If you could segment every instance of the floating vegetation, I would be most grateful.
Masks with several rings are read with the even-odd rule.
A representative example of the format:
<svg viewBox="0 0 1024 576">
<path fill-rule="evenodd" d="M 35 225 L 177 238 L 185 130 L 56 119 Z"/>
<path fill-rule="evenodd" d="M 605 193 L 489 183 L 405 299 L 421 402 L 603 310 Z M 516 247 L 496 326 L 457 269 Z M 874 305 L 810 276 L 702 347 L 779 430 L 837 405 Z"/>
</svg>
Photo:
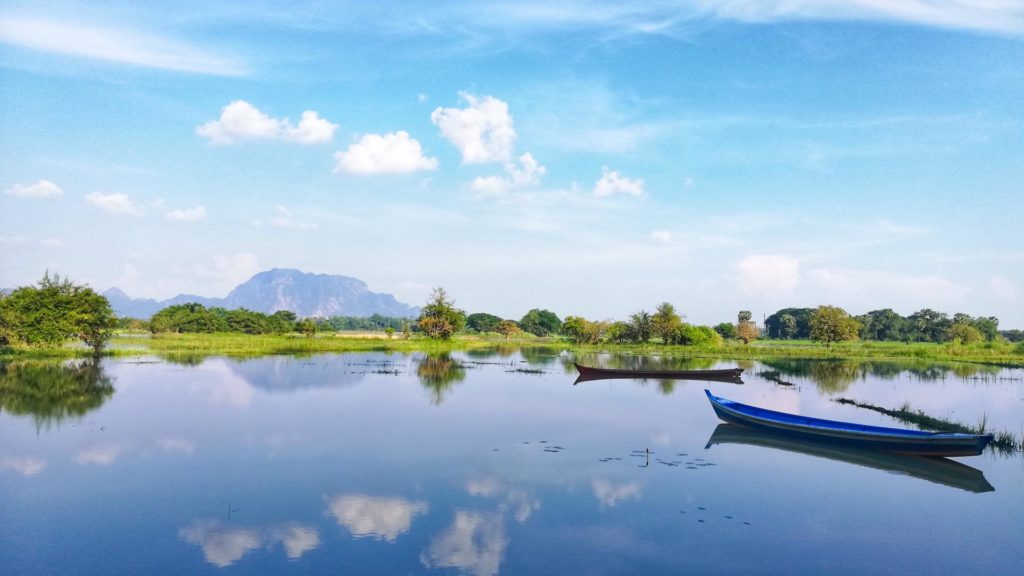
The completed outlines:
<svg viewBox="0 0 1024 576">
<path fill-rule="evenodd" d="M 920 410 L 912 410 L 908 401 L 901 406 L 893 410 L 841 397 L 832 400 L 840 404 L 851 405 L 880 413 L 902 422 L 915 425 L 919 429 L 929 431 L 947 432 L 971 434 L 987 434 L 987 416 L 982 416 L 977 427 L 973 427 L 959 422 L 935 417 L 926 414 Z M 1013 453 L 1024 449 L 1024 444 L 1013 433 L 1005 431 L 996 431 L 990 446 L 1002 453 Z"/>
<path fill-rule="evenodd" d="M 787 381 L 781 379 L 781 373 L 776 370 L 766 370 L 755 373 L 756 375 L 769 381 L 784 386 L 794 386 L 794 383 Z"/>
<path fill-rule="evenodd" d="M 543 374 L 547 373 L 542 369 L 528 368 L 515 368 L 510 370 L 506 370 L 506 372 L 513 373 L 536 374 Z"/>
</svg>

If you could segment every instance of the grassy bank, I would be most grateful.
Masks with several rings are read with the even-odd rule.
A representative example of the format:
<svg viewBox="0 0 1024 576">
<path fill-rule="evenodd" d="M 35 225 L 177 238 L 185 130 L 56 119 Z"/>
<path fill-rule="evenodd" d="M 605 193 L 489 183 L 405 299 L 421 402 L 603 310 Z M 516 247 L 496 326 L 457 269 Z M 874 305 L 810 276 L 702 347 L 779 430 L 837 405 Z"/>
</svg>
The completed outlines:
<svg viewBox="0 0 1024 576">
<path fill-rule="evenodd" d="M 448 341 L 437 341 L 418 336 L 406 340 L 397 335 L 388 339 L 383 333 L 322 333 L 312 338 L 299 335 L 191 334 L 164 334 L 151 336 L 147 333 L 119 333 L 111 342 L 105 355 L 120 356 L 154 353 L 162 355 L 194 355 L 255 356 L 271 354 L 306 354 L 357 351 L 414 351 L 435 352 L 521 346 L 556 346 L 582 353 L 604 353 L 702 358 L 760 359 L 781 358 L 806 359 L 858 359 L 980 363 L 1011 367 L 1024 367 L 1024 355 L 1018 347 L 1008 343 L 952 344 L 882 342 L 844 342 L 828 346 L 808 341 L 761 340 L 745 345 L 739 342 L 728 342 L 718 347 L 667 346 L 656 344 L 617 344 L 577 345 L 558 338 L 536 338 L 506 339 L 498 335 L 459 335 Z M 59 347 L 16 349 L 0 349 L 0 359 L 29 358 L 71 358 L 89 356 L 89 350 L 77 343 Z"/>
</svg>

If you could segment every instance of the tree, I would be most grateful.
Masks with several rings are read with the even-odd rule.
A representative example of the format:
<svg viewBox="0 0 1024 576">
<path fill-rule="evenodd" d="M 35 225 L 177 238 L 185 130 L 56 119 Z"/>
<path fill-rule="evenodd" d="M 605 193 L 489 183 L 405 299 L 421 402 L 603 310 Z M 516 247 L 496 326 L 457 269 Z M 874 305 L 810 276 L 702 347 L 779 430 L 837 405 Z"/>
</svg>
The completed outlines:
<svg viewBox="0 0 1024 576">
<path fill-rule="evenodd" d="M 732 324 L 727 322 L 723 322 L 715 326 L 714 329 L 723 339 L 733 339 L 737 338 L 736 327 Z"/>
<path fill-rule="evenodd" d="M 581 317 L 571 316 L 567 316 L 562 325 L 562 333 L 577 343 L 595 344 L 601 340 L 610 323 L 602 321 L 589 321 Z"/>
<path fill-rule="evenodd" d="M 512 336 L 522 333 L 523 331 L 515 321 L 509 320 L 501 320 L 495 328 L 495 331 L 503 335 L 508 339 Z"/>
<path fill-rule="evenodd" d="M 962 344 L 970 344 L 983 341 L 985 337 L 980 330 L 979 330 L 970 323 L 966 322 L 955 322 L 947 329 L 946 336 L 947 341 L 954 342 L 958 342 Z"/>
<path fill-rule="evenodd" d="M 628 342 L 632 340 L 632 329 L 629 323 L 622 321 L 615 321 L 608 325 L 605 331 L 605 335 L 608 341 L 619 344 Z"/>
<path fill-rule="evenodd" d="M 810 338 L 810 316 L 813 309 L 807 308 L 784 308 L 767 317 L 764 322 L 765 337 L 775 339 L 805 339 Z M 786 316 L 790 316 L 794 319 L 796 326 L 794 331 L 788 321 L 782 320 Z"/>
<path fill-rule="evenodd" d="M 686 324 L 680 326 L 675 340 L 682 345 L 702 347 L 719 347 L 722 343 L 722 337 L 718 332 L 711 328 L 706 326 L 695 326 Z"/>
<path fill-rule="evenodd" d="M 813 340 L 828 344 L 839 341 L 857 340 L 860 324 L 844 310 L 838 307 L 822 305 L 815 309 L 811 317 L 811 336 Z"/>
<path fill-rule="evenodd" d="M 797 322 L 795 317 L 790 314 L 785 314 L 781 316 L 780 321 L 782 336 L 785 339 L 792 339 L 797 331 Z"/>
<path fill-rule="evenodd" d="M 317 331 L 317 326 L 312 318 L 306 318 L 298 324 L 298 330 L 308 338 L 313 338 Z"/>
<path fill-rule="evenodd" d="M 652 323 L 652 316 L 644 310 L 640 310 L 630 316 L 629 323 L 629 339 L 637 343 L 647 343 L 651 337 L 653 328 Z"/>
<path fill-rule="evenodd" d="M 736 335 L 746 344 L 753 340 L 758 338 L 759 334 L 755 323 L 751 320 L 752 316 L 751 312 L 742 309 L 738 314 L 737 318 Z"/>
<path fill-rule="evenodd" d="M 656 336 L 662 338 L 663 344 L 668 344 L 675 341 L 679 331 L 683 325 L 681 316 L 675 310 L 673 305 L 666 301 L 659 305 L 651 319 L 652 329 L 652 333 Z"/>
<path fill-rule="evenodd" d="M 475 313 L 469 315 L 466 320 L 466 327 L 470 330 L 482 333 L 489 332 L 493 332 L 497 326 L 502 320 L 500 317 L 486 313 Z"/>
<path fill-rule="evenodd" d="M 395 329 L 392 327 L 388 326 L 385 330 L 385 334 L 387 339 L 392 339 L 395 333 Z"/>
<path fill-rule="evenodd" d="M 430 338 L 447 340 L 464 327 L 466 320 L 465 312 L 454 307 L 454 301 L 450 300 L 444 288 L 439 287 L 434 289 L 427 303 L 423 308 L 417 322 L 419 329 Z"/>
<path fill-rule="evenodd" d="M 0 300 L 0 344 L 9 345 L 15 344 L 32 346 L 41 345 L 58 345 L 71 338 L 80 338 L 91 348 L 95 357 L 100 355 L 116 324 L 116 319 L 106 298 L 96 293 L 88 286 L 75 284 L 68 279 L 46 273 L 37 286 L 18 288 Z"/>
<path fill-rule="evenodd" d="M 997 317 L 991 316 L 989 317 L 977 317 L 972 322 L 972 326 L 978 329 L 987 341 L 995 341 L 999 335 L 998 325 L 999 321 Z"/>
<path fill-rule="evenodd" d="M 908 320 L 889 308 L 870 312 L 857 318 L 861 325 L 860 338 L 864 340 L 885 341 L 902 341 L 907 340 L 912 329 Z"/>
<path fill-rule="evenodd" d="M 561 328 L 562 322 L 554 313 L 548 310 L 532 309 L 519 321 L 520 328 L 541 337 L 558 333 Z"/>
<path fill-rule="evenodd" d="M 947 314 L 928 309 L 923 309 L 908 316 L 911 331 L 908 339 L 917 341 L 934 342 L 942 342 L 951 323 Z"/>
</svg>

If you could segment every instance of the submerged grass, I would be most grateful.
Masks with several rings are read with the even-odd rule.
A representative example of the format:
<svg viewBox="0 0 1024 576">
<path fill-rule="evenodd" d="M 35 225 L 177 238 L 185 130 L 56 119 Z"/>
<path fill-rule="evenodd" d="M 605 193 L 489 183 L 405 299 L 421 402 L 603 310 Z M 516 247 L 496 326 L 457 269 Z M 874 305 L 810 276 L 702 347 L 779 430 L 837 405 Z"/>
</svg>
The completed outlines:
<svg viewBox="0 0 1024 576">
<path fill-rule="evenodd" d="M 902 406 L 894 410 L 841 397 L 833 400 L 839 404 L 850 405 L 880 413 L 902 422 L 915 425 L 919 429 L 929 431 L 962 433 L 969 434 L 987 434 L 987 416 L 983 414 L 977 427 L 972 427 L 956 421 L 934 417 L 926 414 L 920 410 L 915 411 L 911 409 L 909 402 L 905 402 Z M 996 431 L 990 446 L 1004 453 L 1014 453 L 1024 449 L 1024 443 L 1012 433 L 1007 431 Z"/>
</svg>

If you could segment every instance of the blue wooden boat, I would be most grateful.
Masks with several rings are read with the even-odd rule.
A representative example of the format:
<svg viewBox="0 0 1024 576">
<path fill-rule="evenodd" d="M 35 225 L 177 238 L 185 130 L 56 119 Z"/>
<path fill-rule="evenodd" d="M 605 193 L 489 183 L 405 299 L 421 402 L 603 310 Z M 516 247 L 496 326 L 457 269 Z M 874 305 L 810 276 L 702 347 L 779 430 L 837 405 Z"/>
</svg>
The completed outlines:
<svg viewBox="0 0 1024 576">
<path fill-rule="evenodd" d="M 975 493 L 990 492 L 996 490 L 987 480 L 982 471 L 957 461 L 942 457 L 899 453 L 881 450 L 875 450 L 771 432 L 729 423 L 720 423 L 707 442 L 705 449 L 721 444 L 736 444 L 780 450 L 830 460 L 907 476 Z"/>
<path fill-rule="evenodd" d="M 844 445 L 910 454 L 937 456 L 971 456 L 980 454 L 993 438 L 991 434 L 936 433 L 858 424 L 807 417 L 759 408 L 717 397 L 705 390 L 715 412 L 724 421 L 781 434 Z"/>
</svg>

